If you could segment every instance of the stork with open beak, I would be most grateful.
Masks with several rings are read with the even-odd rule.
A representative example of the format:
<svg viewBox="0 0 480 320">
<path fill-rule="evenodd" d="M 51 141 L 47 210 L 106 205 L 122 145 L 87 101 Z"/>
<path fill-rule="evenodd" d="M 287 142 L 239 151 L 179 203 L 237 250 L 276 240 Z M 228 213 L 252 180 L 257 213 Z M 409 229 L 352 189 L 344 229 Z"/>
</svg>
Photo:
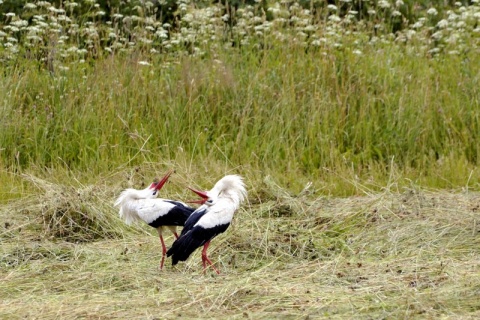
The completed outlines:
<svg viewBox="0 0 480 320">
<path fill-rule="evenodd" d="M 120 208 L 119 213 L 120 217 L 128 224 L 140 220 L 142 220 L 152 227 L 157 229 L 162 247 L 162 257 L 160 265 L 161 270 L 163 267 L 166 251 L 167 251 L 163 237 L 163 232 L 165 228 L 170 230 L 174 234 L 175 238 L 179 238 L 175 228 L 178 226 L 183 226 L 186 221 L 195 209 L 190 207 L 183 202 L 166 199 L 157 198 L 159 190 L 164 186 L 173 172 L 171 169 L 160 181 L 154 182 L 148 187 L 142 190 L 131 189 L 127 189 L 123 191 L 115 202 L 115 206 Z"/>
<path fill-rule="evenodd" d="M 218 235 L 226 231 L 232 220 L 234 213 L 239 209 L 240 205 L 245 199 L 247 194 L 242 177 L 235 175 L 227 175 L 218 181 L 210 191 L 199 191 L 195 189 L 189 188 L 203 199 L 196 202 L 203 204 L 199 208 L 192 213 L 185 223 L 184 227 L 179 238 L 174 242 L 172 246 L 167 252 L 168 257 L 172 256 L 172 265 L 176 265 L 180 261 L 184 261 L 199 247 L 203 245 L 202 256 L 202 262 L 205 274 L 207 262 L 219 275 L 219 272 L 207 256 L 207 250 L 211 240 Z"/>
</svg>

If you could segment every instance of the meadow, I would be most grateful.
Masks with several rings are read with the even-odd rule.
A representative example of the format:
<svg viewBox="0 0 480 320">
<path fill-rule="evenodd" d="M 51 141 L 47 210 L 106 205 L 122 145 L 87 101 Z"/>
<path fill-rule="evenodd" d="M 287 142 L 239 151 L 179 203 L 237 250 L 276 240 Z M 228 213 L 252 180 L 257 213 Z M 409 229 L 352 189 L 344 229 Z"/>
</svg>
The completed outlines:
<svg viewBox="0 0 480 320">
<path fill-rule="evenodd" d="M 424 1 L 420 7 L 409 1 L 345 1 L 331 2 L 260 1 L 233 9 L 217 3 L 177 1 L 174 21 L 161 21 L 150 2 L 132 8 L 129 15 L 102 11 L 102 6 L 92 1 L 27 2 L 21 14 L 0 10 L 0 223 L 0 318 L 108 318 L 342 318 L 479 318 L 479 287 L 480 135 L 480 5 L 477 0 L 439 5 Z M 184 200 L 192 199 L 185 186 L 208 189 L 225 174 L 236 173 L 245 177 L 249 196 L 226 233 L 212 242 L 210 257 L 223 274 L 202 273 L 199 252 L 183 264 L 158 271 L 160 245 L 155 231 L 143 225 L 125 226 L 112 203 L 125 187 L 141 188 L 171 168 L 177 170 L 161 196 Z"/>
</svg>

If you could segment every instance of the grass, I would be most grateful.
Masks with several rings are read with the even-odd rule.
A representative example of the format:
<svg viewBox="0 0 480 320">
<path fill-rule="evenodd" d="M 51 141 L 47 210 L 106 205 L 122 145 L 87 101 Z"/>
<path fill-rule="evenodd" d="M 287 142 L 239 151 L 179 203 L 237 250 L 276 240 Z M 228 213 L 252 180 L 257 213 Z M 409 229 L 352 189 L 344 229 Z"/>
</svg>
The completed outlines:
<svg viewBox="0 0 480 320">
<path fill-rule="evenodd" d="M 478 193 L 434 191 L 414 187 L 398 190 L 394 184 L 387 186 L 383 192 L 348 198 L 319 197 L 307 186 L 301 194 L 293 195 L 270 177 L 256 190 L 250 190 L 250 201 L 236 214 L 232 227 L 212 243 L 211 257 L 223 274 L 217 277 L 213 271 L 203 275 L 198 251 L 185 263 L 173 268 L 168 263 L 164 271 L 159 271 L 160 246 L 155 231 L 144 225 L 129 227 L 119 222 L 116 210 L 112 207 L 113 197 L 130 181 L 141 181 L 143 174 L 136 174 L 108 185 L 103 182 L 89 186 L 62 185 L 28 176 L 23 176 L 29 184 L 33 181 L 43 190 L 32 193 L 29 201 L 12 202 L 0 211 L 2 247 L 0 277 L 1 316 L 11 318 L 126 318 L 141 317 L 149 319 L 186 317 L 191 318 L 263 318 L 280 317 L 296 319 L 305 317 L 324 318 L 364 317 L 373 318 L 475 318 L 479 316 L 478 291 L 480 283 L 478 228 L 478 214 L 480 199 Z M 38 214 L 38 206 L 51 207 L 56 200 L 42 196 L 58 189 L 71 190 L 63 195 L 69 200 L 55 208 L 56 212 L 62 211 L 66 219 L 55 220 L 57 230 L 64 230 L 62 236 L 45 223 L 45 215 L 55 216 L 46 209 L 43 216 Z M 96 190 L 96 196 L 87 198 L 83 213 L 97 222 L 96 228 L 89 228 L 71 207 L 79 203 L 78 198 L 86 190 Z M 172 183 L 165 188 L 164 195 L 173 198 L 185 198 L 179 187 L 182 183 L 181 175 L 172 177 Z M 127 172 L 119 172 L 118 176 L 128 176 Z M 80 223 L 84 228 L 71 228 Z"/>
<path fill-rule="evenodd" d="M 478 74 L 455 72 L 468 63 L 468 69 L 478 67 L 478 55 L 473 55 L 467 60 L 450 57 L 440 60 L 408 56 L 390 47 L 388 53 L 369 52 L 362 59 L 334 52 L 325 60 L 318 60 L 317 54 L 295 50 L 291 56 L 282 56 L 279 50 L 266 53 L 261 61 L 251 63 L 251 55 L 220 56 L 215 59 L 185 58 L 167 67 L 160 60 L 156 67 L 143 68 L 130 59 L 106 60 L 56 79 L 33 70 L 23 71 L 7 69 L 0 89 L 6 98 L 2 114 L 5 123 L 2 127 L 2 158 L 5 165 L 22 170 L 33 164 L 37 166 L 80 171 L 95 175 L 114 170 L 128 161 L 131 166 L 157 161 L 202 163 L 207 171 L 219 165 L 244 168 L 272 175 L 286 183 L 300 179 L 297 189 L 308 180 L 337 180 L 328 169 L 349 177 L 351 169 L 365 182 L 373 173 L 385 185 L 392 161 L 407 178 L 431 187 L 457 187 L 466 183 L 469 177 L 471 185 L 478 185 L 479 173 L 475 168 L 478 163 L 478 132 L 479 120 L 477 94 Z M 348 184 L 341 182 L 338 189 L 348 189 Z M 441 171 L 441 178 L 434 177 Z"/>
<path fill-rule="evenodd" d="M 479 318 L 478 298 L 480 285 L 478 224 L 480 175 L 478 142 L 480 138 L 479 81 L 478 2 L 426 11 L 396 1 L 390 5 L 371 3 L 359 19 L 346 1 L 338 12 L 332 7 L 306 11 L 296 4 L 265 2 L 267 14 L 258 5 L 237 9 L 235 19 L 226 32 L 222 4 L 198 8 L 185 2 L 179 10 L 175 26 L 161 25 L 149 11 L 105 24 L 96 10 L 79 17 L 41 2 L 16 15 L 4 15 L 0 33 L 0 165 L 0 318 L 216 318 Z M 168 198 L 189 200 L 185 185 L 206 189 L 225 174 L 236 173 L 244 175 L 250 196 L 234 218 L 231 228 L 212 242 L 210 254 L 222 274 L 202 273 L 199 251 L 185 263 L 159 271 L 160 247 L 156 232 L 145 225 L 125 226 L 112 206 L 116 196 L 126 187 L 142 188 L 171 167 L 177 171 L 161 194 Z"/>
<path fill-rule="evenodd" d="M 350 14 L 339 17 L 327 7 L 314 13 L 293 4 L 271 5 L 272 16 L 267 20 L 258 7 L 246 7 L 237 11 L 238 21 L 226 35 L 221 6 L 200 7 L 186 5 L 179 14 L 179 25 L 168 30 L 151 16 L 136 17 L 137 27 L 127 28 L 117 20 L 112 26 L 90 16 L 80 17 L 71 12 L 55 11 L 43 3 L 34 10 L 36 18 L 23 21 L 21 16 L 8 17 L 3 27 L 0 81 L 1 104 L 0 109 L 0 163 L 13 172 L 47 168 L 89 177 L 110 173 L 126 165 L 133 167 L 151 162 L 194 164 L 207 171 L 235 168 L 271 176 L 297 193 L 310 180 L 318 189 L 328 185 L 329 193 L 342 196 L 355 194 L 347 180 L 355 174 L 363 184 L 385 186 L 392 169 L 417 184 L 434 188 L 478 187 L 480 114 L 478 108 L 479 74 L 472 71 L 480 68 L 477 20 L 480 9 L 477 3 L 438 10 L 437 16 L 419 10 L 417 21 L 410 21 L 393 35 L 389 19 L 359 20 Z M 48 57 L 47 66 L 30 57 L 36 50 Z M 39 33 L 42 42 L 32 45 L 31 31 Z M 398 2 L 388 10 L 377 8 L 377 14 L 387 14 L 402 3 Z M 157 39 L 155 31 L 167 31 L 169 38 Z M 42 39 L 51 33 L 55 41 Z M 113 31 L 117 38 L 106 41 Z M 119 42 L 131 40 L 125 47 Z"/>
</svg>

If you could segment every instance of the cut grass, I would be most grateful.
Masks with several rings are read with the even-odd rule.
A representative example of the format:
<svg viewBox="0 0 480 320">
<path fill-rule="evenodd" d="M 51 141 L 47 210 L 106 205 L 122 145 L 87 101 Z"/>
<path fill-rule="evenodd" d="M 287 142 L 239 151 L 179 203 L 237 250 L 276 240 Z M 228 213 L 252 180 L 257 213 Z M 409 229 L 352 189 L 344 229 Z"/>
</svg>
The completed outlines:
<svg viewBox="0 0 480 320">
<path fill-rule="evenodd" d="M 16 202 L 4 206 L 0 212 L 1 225 L 0 316 L 11 318 L 148 318 L 264 318 L 281 317 L 294 319 L 309 316 L 316 318 L 368 317 L 373 318 L 478 318 L 480 311 L 478 300 L 480 281 L 480 251 L 479 228 L 480 193 L 435 191 L 412 188 L 398 192 L 386 187 L 382 193 L 371 193 L 361 197 L 337 198 L 312 196 L 307 189 L 294 197 L 269 177 L 258 192 L 259 197 L 244 205 L 235 216 L 231 228 L 212 242 L 211 258 L 223 273 L 218 277 L 213 271 L 203 275 L 198 251 L 185 263 L 159 271 L 160 246 L 155 231 L 144 225 L 128 227 L 118 221 L 117 213 L 110 205 L 114 197 L 123 188 L 121 180 L 112 189 L 102 186 L 104 182 L 85 188 L 97 190 L 97 197 L 88 198 L 85 214 L 95 218 L 100 208 L 105 216 L 104 224 L 117 231 L 113 237 L 108 231 L 98 238 L 98 232 L 87 229 L 65 229 L 78 237 L 51 237 L 44 227 L 36 202 L 49 201 L 36 194 L 20 208 Z M 178 180 L 173 179 L 173 184 L 164 191 L 164 196 L 184 198 L 175 188 Z M 77 194 L 67 195 L 73 204 L 76 200 Z"/>
</svg>

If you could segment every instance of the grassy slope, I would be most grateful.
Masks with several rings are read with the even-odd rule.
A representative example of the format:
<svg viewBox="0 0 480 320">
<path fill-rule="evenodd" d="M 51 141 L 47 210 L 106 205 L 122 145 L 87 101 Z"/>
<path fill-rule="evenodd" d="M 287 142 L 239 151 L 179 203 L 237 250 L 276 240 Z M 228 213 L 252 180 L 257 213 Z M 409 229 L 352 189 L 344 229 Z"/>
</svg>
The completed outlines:
<svg viewBox="0 0 480 320">
<path fill-rule="evenodd" d="M 11 204 L 0 211 L 1 224 L 0 315 L 9 318 L 122 318 L 143 317 L 149 319 L 185 317 L 190 318 L 269 318 L 282 314 L 285 318 L 324 317 L 342 318 L 355 316 L 379 318 L 423 317 L 474 318 L 479 316 L 478 289 L 480 285 L 478 211 L 480 207 L 480 196 L 476 193 L 452 193 L 410 189 L 401 192 L 387 188 L 381 193 L 343 199 L 319 197 L 310 189 L 294 197 L 267 178 L 261 188 L 264 201 L 254 200 L 254 196 L 237 214 L 231 229 L 213 242 L 210 253 L 223 275 L 217 276 L 212 272 L 202 275 L 199 252 L 175 269 L 168 265 L 162 272 L 157 271 L 160 251 L 157 236 L 146 226 L 127 228 L 116 219 L 116 212 L 111 206 L 113 193 L 120 191 L 120 185 L 111 190 L 103 185 L 75 187 L 65 185 L 67 204 L 83 203 L 89 198 L 90 208 L 100 208 L 106 218 L 100 222 L 100 229 L 84 223 L 84 230 L 75 230 L 75 209 L 38 192 L 29 200 Z M 174 178 L 165 196 L 185 198 L 175 188 L 180 179 Z M 47 191 L 55 186 L 29 175 L 26 179 Z M 100 230 L 102 237 L 86 242 L 92 235 L 92 230 Z M 54 220 L 59 213 L 71 220 Z M 62 237 L 52 237 L 59 229 L 64 231 Z M 91 197 L 91 189 L 99 197 Z"/>
</svg>

